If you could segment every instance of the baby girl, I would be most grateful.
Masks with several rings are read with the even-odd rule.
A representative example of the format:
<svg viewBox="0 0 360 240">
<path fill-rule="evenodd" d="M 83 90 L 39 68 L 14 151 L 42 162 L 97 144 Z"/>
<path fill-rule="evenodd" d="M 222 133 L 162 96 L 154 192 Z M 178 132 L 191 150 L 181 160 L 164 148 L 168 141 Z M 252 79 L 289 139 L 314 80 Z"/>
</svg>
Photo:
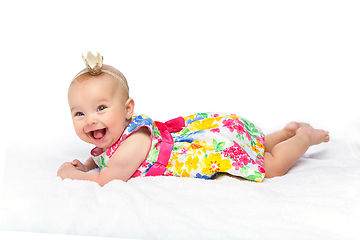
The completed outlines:
<svg viewBox="0 0 360 240">
<path fill-rule="evenodd" d="M 95 181 L 101 186 L 115 179 L 127 181 L 131 178 L 149 176 L 166 176 L 189 177 L 209 179 L 214 177 L 219 173 L 224 173 L 250 180 L 260 182 L 265 178 L 270 178 L 285 175 L 292 165 L 301 158 L 310 146 L 329 141 L 329 132 L 313 128 L 307 123 L 290 122 L 281 130 L 265 136 L 260 129 L 248 120 L 235 114 L 207 113 L 199 113 L 185 117 L 180 117 L 164 122 L 154 121 L 147 116 L 142 114 L 134 116 L 134 100 L 129 97 L 129 89 L 126 79 L 122 73 L 113 67 L 102 64 L 102 58 L 99 54 L 95 56 L 89 53 L 85 60 L 87 67 L 74 78 L 69 87 L 68 97 L 73 123 L 76 133 L 81 140 L 96 146 L 91 152 L 91 156 L 84 164 L 76 159 L 71 162 L 64 163 L 58 170 L 57 175 L 64 179 L 68 178 L 73 179 Z M 101 168 L 100 172 L 91 170 L 96 168 Z"/>
</svg>

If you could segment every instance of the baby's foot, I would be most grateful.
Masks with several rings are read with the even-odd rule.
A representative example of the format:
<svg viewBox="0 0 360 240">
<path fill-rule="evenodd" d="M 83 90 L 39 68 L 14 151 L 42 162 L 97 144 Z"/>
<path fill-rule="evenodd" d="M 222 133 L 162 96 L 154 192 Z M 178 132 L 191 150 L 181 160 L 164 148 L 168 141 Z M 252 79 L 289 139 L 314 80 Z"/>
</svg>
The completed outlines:
<svg viewBox="0 0 360 240">
<path fill-rule="evenodd" d="M 324 130 L 319 129 L 315 129 L 306 127 L 300 127 L 296 132 L 296 134 L 308 140 L 310 144 L 310 146 L 319 144 L 323 142 L 329 142 L 330 139 L 329 132 Z"/>
<path fill-rule="evenodd" d="M 288 139 L 294 136 L 295 136 L 297 130 L 302 127 L 303 128 L 312 128 L 309 124 L 301 122 L 290 122 L 285 126 L 283 130 L 285 135 Z"/>
</svg>

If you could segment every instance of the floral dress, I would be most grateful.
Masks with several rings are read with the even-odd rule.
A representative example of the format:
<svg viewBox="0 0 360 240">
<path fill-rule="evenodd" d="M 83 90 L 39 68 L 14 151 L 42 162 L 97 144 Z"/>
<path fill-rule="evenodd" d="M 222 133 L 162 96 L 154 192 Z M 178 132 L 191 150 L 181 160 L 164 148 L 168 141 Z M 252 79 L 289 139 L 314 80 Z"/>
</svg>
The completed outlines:
<svg viewBox="0 0 360 240">
<path fill-rule="evenodd" d="M 145 115 L 140 115 L 134 116 L 117 143 L 102 152 L 96 147 L 90 152 L 95 163 L 101 168 L 106 167 L 107 162 L 123 141 L 130 135 L 142 127 L 146 127 L 150 131 L 152 140 L 151 147 L 146 158 L 139 168 L 135 172 L 132 177 L 147 176 L 166 176 L 189 177 L 209 179 L 221 172 L 245 178 L 246 179 L 261 182 L 265 175 L 265 171 L 263 162 L 264 158 L 264 135 L 262 131 L 252 123 L 246 119 L 233 114 L 205 113 L 198 113 L 184 118 L 180 117 L 163 123 L 154 121 Z"/>
</svg>

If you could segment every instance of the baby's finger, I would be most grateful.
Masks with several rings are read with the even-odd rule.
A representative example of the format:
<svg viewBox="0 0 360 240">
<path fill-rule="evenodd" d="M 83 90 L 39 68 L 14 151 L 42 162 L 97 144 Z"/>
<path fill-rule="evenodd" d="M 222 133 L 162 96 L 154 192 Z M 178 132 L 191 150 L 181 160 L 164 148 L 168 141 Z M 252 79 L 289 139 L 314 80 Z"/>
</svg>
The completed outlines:
<svg viewBox="0 0 360 240">
<path fill-rule="evenodd" d="M 77 159 L 75 159 L 70 163 L 75 166 L 78 165 L 80 161 Z"/>
<path fill-rule="evenodd" d="M 71 164 L 78 170 L 83 171 L 85 171 L 84 168 L 83 164 L 77 159 L 76 159 L 74 160 L 73 160 Z"/>
</svg>

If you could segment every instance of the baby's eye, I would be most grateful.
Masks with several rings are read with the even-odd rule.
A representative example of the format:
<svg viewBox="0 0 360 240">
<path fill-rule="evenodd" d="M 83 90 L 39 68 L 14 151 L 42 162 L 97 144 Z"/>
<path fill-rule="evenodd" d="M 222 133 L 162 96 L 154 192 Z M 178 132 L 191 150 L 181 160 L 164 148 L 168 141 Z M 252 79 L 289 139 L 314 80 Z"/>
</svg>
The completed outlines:
<svg viewBox="0 0 360 240">
<path fill-rule="evenodd" d="M 76 111 L 75 116 L 83 116 L 86 115 L 82 112 L 77 112 Z"/>
<path fill-rule="evenodd" d="M 106 107 L 102 105 L 98 107 L 97 111 L 101 111 L 105 109 L 106 109 Z"/>
</svg>

